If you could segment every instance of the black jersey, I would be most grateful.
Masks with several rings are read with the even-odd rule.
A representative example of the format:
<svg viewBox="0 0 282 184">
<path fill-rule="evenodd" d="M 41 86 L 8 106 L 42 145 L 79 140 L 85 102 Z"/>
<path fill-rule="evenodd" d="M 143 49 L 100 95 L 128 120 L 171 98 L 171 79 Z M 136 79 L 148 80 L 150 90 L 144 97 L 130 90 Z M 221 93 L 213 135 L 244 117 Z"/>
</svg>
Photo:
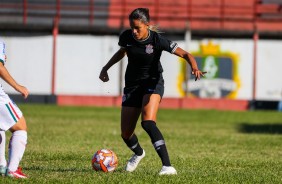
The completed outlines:
<svg viewBox="0 0 282 184">
<path fill-rule="evenodd" d="M 168 51 L 166 52 L 174 53 L 174 52 L 178 46 L 177 44 L 163 37 L 159 34 L 153 31 L 149 30 L 149 35 L 147 39 L 140 41 L 134 38 L 132 31 L 130 29 L 125 31 L 120 35 L 118 44 L 122 47 L 126 49 L 128 59 L 128 63 L 125 76 L 125 80 L 126 84 L 135 83 L 141 80 L 152 78 L 160 78 L 163 71 L 163 69 L 160 62 L 160 58 L 163 50 Z"/>
</svg>

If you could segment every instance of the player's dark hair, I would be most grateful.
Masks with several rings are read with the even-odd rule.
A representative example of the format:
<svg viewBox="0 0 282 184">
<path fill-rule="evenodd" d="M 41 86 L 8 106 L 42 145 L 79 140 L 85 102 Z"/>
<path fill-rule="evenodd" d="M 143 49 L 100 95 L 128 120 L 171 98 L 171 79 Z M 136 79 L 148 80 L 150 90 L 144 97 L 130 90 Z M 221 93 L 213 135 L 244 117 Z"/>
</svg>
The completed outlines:
<svg viewBox="0 0 282 184">
<path fill-rule="evenodd" d="M 146 24 L 148 24 L 150 20 L 149 9 L 147 8 L 138 8 L 134 10 L 133 10 L 129 16 L 129 20 L 132 21 L 130 20 L 135 20 L 137 19 L 141 21 Z"/>
<path fill-rule="evenodd" d="M 138 8 L 134 10 L 133 10 L 129 16 L 129 21 L 134 20 L 139 20 L 146 24 L 148 24 L 150 21 L 149 9 L 147 8 Z M 156 25 L 149 25 L 149 29 L 156 32 L 161 33 L 161 31 L 159 31 L 159 27 Z"/>
</svg>

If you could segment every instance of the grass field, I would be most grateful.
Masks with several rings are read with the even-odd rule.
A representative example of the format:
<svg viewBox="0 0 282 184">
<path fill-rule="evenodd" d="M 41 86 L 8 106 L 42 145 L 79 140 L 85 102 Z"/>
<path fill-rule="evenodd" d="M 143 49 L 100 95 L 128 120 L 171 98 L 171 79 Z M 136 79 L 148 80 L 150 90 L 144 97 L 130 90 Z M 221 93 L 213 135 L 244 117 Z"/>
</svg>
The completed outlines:
<svg viewBox="0 0 282 184">
<path fill-rule="evenodd" d="M 25 180 L 18 180 L 7 178 L 0 178 L 0 183 L 33 183 L 37 184 L 48 183 L 128 183 L 180 183 L 184 184 L 191 183 L 282 183 L 282 113 L 271 111 L 265 112 L 261 111 L 241 112 L 206 110 L 170 110 L 160 109 L 158 117 L 158 124 L 164 135 L 172 163 L 178 171 L 178 176 L 157 176 L 161 167 L 161 163 L 150 142 L 149 138 L 139 123 L 136 130 L 137 135 L 141 144 L 146 151 L 146 156 L 134 173 L 127 173 L 123 170 L 127 160 L 132 154 L 123 142 L 120 136 L 120 108 L 70 107 L 62 107 L 47 105 L 19 105 L 24 113 L 28 123 L 28 145 L 21 165 L 29 178 Z M 111 173 L 94 172 L 91 168 L 91 158 L 94 152 L 102 148 L 108 148 L 113 150 L 119 158 L 119 165 L 115 172 Z M 7 133 L 8 139 L 12 134 Z"/>
</svg>

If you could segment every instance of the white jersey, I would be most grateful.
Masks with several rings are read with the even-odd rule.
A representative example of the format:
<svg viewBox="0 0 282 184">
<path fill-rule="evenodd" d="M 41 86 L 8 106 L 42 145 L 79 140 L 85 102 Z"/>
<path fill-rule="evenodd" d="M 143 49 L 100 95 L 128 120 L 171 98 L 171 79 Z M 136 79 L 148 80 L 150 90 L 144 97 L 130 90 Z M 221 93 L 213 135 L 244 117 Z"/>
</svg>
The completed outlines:
<svg viewBox="0 0 282 184">
<path fill-rule="evenodd" d="M 19 121 L 19 120 L 22 116 L 22 112 L 21 111 L 17 106 L 9 97 L 5 92 L 1 84 L 0 85 L 0 130 L 7 130 Z M 5 46 L 4 42 L 0 41 L 0 62 L 4 64 L 5 64 L 6 60 L 5 50 Z"/>
<path fill-rule="evenodd" d="M 0 40 L 0 63 L 1 61 L 4 65 L 6 61 L 5 47 L 5 43 L 4 42 Z"/>
<path fill-rule="evenodd" d="M 4 65 L 6 61 L 5 48 L 5 44 L 0 38 L 0 63 L 1 61 Z M 0 86 L 0 98 L 1 96 L 0 100 L 0 104 L 2 101 L 2 96 L 5 96 L 5 93 L 3 89 L 1 83 Z"/>
</svg>

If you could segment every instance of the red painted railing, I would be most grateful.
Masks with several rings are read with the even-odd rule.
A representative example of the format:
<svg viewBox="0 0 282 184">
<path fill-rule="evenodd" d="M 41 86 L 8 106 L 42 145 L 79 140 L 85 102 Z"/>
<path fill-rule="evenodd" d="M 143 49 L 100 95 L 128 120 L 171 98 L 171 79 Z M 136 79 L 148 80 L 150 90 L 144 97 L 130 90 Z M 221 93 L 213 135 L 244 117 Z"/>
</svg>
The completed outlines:
<svg viewBox="0 0 282 184">
<path fill-rule="evenodd" d="M 253 31 L 256 29 L 263 32 L 282 32 L 282 3 L 278 5 L 279 1 L 269 1 L 275 3 L 267 3 L 268 0 L 184 0 L 180 1 L 170 0 L 144 0 L 140 1 L 124 0 L 111 0 L 107 1 L 99 0 L 66 1 L 56 0 L 52 1 L 40 0 L 30 2 L 26 0 L 22 0 L 22 4 L 7 0 L 0 1 L 0 13 L 6 17 L 13 16 L 21 16 L 23 25 L 28 25 L 35 16 L 37 19 L 50 18 L 52 21 L 56 16 L 65 20 L 70 19 L 86 20 L 89 26 L 94 25 L 96 21 L 105 22 L 104 26 L 109 28 L 118 29 L 129 26 L 127 18 L 129 13 L 135 8 L 140 7 L 146 7 L 150 9 L 152 23 L 159 24 L 164 30 L 182 30 L 188 27 L 193 30 L 203 30 L 207 31 L 211 30 L 244 31 Z M 4 11 L 6 10 L 13 10 L 11 11 Z"/>
</svg>

